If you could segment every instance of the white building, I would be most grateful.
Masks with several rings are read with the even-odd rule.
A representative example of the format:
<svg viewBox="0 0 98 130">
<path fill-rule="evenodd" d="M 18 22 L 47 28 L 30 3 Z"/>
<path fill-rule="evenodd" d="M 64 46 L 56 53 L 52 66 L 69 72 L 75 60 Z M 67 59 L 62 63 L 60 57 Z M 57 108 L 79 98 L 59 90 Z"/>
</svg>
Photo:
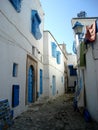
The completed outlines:
<svg viewBox="0 0 98 130">
<path fill-rule="evenodd" d="M 26 110 L 30 104 L 43 97 L 48 97 L 48 98 L 63 94 L 65 92 L 66 78 L 66 55 L 64 51 L 64 48 L 62 50 L 53 36 L 49 31 L 45 31 L 43 36 L 44 24 L 44 13 L 41 5 L 39 0 L 30 0 L 32 1 L 26 0 L 1 0 L 0 3 L 0 56 L 1 54 L 0 63 L 0 101 L 3 99 L 8 99 L 10 106 L 14 113 L 14 117 L 18 116 L 21 113 Z M 62 46 L 64 47 L 64 45 L 60 45 Z"/>
<path fill-rule="evenodd" d="M 82 95 L 80 97 L 80 105 L 86 107 L 88 110 L 91 116 L 94 120 L 98 121 L 98 78 L 97 80 L 98 76 L 98 17 L 88 17 L 83 18 L 73 18 L 72 21 L 72 27 L 74 26 L 76 22 L 82 23 L 81 24 L 84 26 L 83 29 L 84 34 L 81 41 L 81 38 L 80 41 L 78 35 L 74 34 L 76 42 L 77 52 L 78 64 L 79 76 L 79 80 L 82 82 L 79 82 L 79 87 L 84 89 L 80 89 L 82 90 Z M 96 24 L 95 28 L 96 30 L 95 34 L 96 36 L 95 40 L 90 42 L 91 41 L 86 41 L 86 39 L 85 34 L 87 33 L 86 26 L 89 26 L 91 29 L 95 23 Z M 85 48 L 81 48 L 84 46 L 85 46 Z M 86 63 L 86 64 L 83 63 L 87 62 Z M 93 30 L 94 32 L 94 27 Z M 85 40 L 83 40 L 84 38 Z"/>
<path fill-rule="evenodd" d="M 42 83 L 43 73 L 43 26 L 44 28 L 43 21 L 44 17 L 43 16 L 43 11 L 39 0 L 23 0 L 17 1 L 19 0 L 1 0 L 0 3 L 0 56 L 1 54 L 0 63 L 0 100 L 3 99 L 8 99 L 10 105 L 14 112 L 14 117 L 18 116 L 20 113 L 24 111 L 29 104 L 36 101 L 38 96 L 43 93 L 42 92 L 43 82 Z"/>
<path fill-rule="evenodd" d="M 77 66 L 77 60 L 76 55 L 71 53 L 67 53 L 67 58 L 68 58 L 67 62 L 68 70 L 68 86 L 67 91 L 74 91 L 76 86 L 77 78 L 77 69 L 76 64 Z"/>
<path fill-rule="evenodd" d="M 68 60 L 67 54 L 66 45 L 64 42 L 63 44 L 59 44 L 60 49 L 61 48 L 63 55 L 64 69 L 64 88 L 65 88 L 64 92 L 66 93 L 67 92 L 68 84 L 68 68 L 67 64 Z"/>
<path fill-rule="evenodd" d="M 44 51 L 44 59 L 43 57 L 44 65 L 44 78 L 43 85 L 44 83 L 43 87 L 44 86 L 43 90 L 44 96 L 49 97 L 51 97 L 63 94 L 65 90 L 65 76 L 64 72 L 66 69 L 64 65 L 66 64 L 66 60 L 67 58 L 64 54 L 60 47 L 59 46 L 59 45 L 53 36 L 49 31 L 44 31 L 44 47 L 43 45 Z"/>
</svg>

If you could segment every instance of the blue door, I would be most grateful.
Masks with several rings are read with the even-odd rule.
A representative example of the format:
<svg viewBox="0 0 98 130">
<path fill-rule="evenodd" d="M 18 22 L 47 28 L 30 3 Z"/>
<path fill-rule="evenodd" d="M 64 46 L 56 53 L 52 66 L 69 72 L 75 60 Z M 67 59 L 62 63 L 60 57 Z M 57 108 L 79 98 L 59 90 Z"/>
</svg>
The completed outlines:
<svg viewBox="0 0 98 130">
<path fill-rule="evenodd" d="M 33 102 L 33 88 L 34 80 L 33 82 L 34 76 L 34 70 L 32 66 L 29 67 L 28 78 L 28 102 L 31 103 Z"/>
<path fill-rule="evenodd" d="M 56 80 L 55 76 L 52 76 L 52 95 L 54 96 L 56 93 Z"/>
<path fill-rule="evenodd" d="M 44 93 L 43 92 L 43 72 L 41 68 L 40 70 L 40 94 Z"/>
</svg>

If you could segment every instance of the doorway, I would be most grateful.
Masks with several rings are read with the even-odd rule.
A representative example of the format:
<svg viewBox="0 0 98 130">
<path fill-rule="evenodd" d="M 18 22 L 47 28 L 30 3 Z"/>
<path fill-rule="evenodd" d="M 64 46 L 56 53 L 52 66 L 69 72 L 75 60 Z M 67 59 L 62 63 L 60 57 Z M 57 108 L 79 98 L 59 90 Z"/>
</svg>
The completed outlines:
<svg viewBox="0 0 98 130">
<path fill-rule="evenodd" d="M 33 100 L 34 86 L 34 69 L 32 65 L 29 67 L 28 74 L 28 102 L 31 103 L 35 100 Z"/>
<path fill-rule="evenodd" d="M 56 93 L 56 78 L 53 74 L 52 79 L 52 95 L 54 96 Z"/>
<path fill-rule="evenodd" d="M 27 55 L 26 71 L 26 92 L 25 90 L 26 94 L 25 103 L 27 105 L 31 103 L 36 101 L 37 99 L 38 86 L 37 82 L 38 82 L 37 74 L 38 70 L 38 64 L 36 60 L 34 59 L 29 55 Z"/>
</svg>

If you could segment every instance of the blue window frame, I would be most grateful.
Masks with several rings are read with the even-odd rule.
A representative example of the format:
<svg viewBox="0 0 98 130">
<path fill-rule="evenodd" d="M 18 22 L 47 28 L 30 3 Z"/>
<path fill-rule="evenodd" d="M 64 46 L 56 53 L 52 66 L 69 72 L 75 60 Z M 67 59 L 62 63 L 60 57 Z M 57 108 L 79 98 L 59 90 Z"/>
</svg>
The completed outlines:
<svg viewBox="0 0 98 130">
<path fill-rule="evenodd" d="M 61 62 L 61 55 L 60 51 L 57 51 L 56 54 L 57 58 L 56 56 L 57 60 L 57 64 L 60 64 Z"/>
<path fill-rule="evenodd" d="M 15 9 L 18 13 L 21 11 L 21 1 L 23 0 L 9 0 L 12 4 Z"/>
<path fill-rule="evenodd" d="M 68 66 L 70 71 L 70 76 L 77 76 L 77 72 L 75 68 L 73 68 L 73 65 L 70 65 Z"/>
<path fill-rule="evenodd" d="M 52 95 L 55 96 L 56 92 L 56 76 L 53 75 L 52 78 Z"/>
<path fill-rule="evenodd" d="M 41 39 L 42 35 L 40 31 L 39 24 L 40 26 L 41 20 L 38 14 L 37 10 L 32 10 L 31 13 L 31 31 L 36 40 L 37 40 Z"/>
<path fill-rule="evenodd" d="M 44 70 L 40 69 L 40 94 L 43 94 L 43 71 Z"/>
<path fill-rule="evenodd" d="M 13 77 L 17 77 L 18 71 L 18 64 L 14 63 L 13 64 L 13 75 L 12 73 Z"/>
<path fill-rule="evenodd" d="M 63 79 L 64 80 L 62 75 L 61 80 L 62 84 L 63 83 Z"/>
<path fill-rule="evenodd" d="M 76 43 L 77 42 L 73 41 L 73 51 L 76 55 L 77 54 Z"/>
<path fill-rule="evenodd" d="M 13 85 L 12 90 L 12 107 L 15 107 L 19 105 L 19 85 Z"/>
<path fill-rule="evenodd" d="M 56 49 L 57 45 L 53 42 L 51 43 L 52 49 L 52 56 L 56 58 Z"/>
</svg>

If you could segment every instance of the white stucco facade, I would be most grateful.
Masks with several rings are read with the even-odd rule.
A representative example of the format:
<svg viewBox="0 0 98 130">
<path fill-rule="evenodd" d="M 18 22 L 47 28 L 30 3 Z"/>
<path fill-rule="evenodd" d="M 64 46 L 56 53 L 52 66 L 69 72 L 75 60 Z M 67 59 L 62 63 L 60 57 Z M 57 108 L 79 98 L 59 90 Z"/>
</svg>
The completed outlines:
<svg viewBox="0 0 98 130">
<path fill-rule="evenodd" d="M 76 69 L 77 62 L 77 58 L 75 54 L 69 53 L 67 54 L 68 60 L 67 59 L 68 72 L 68 90 L 73 89 L 75 89 L 75 85 L 77 81 L 77 75 L 70 75 L 70 70 L 69 66 L 72 65 L 74 70 L 75 69 Z"/>
<path fill-rule="evenodd" d="M 62 51 L 57 42 L 54 38 L 52 34 L 48 31 L 44 31 L 44 48 L 43 46 L 44 50 L 44 93 L 46 97 L 51 97 L 63 94 L 64 92 L 64 68 L 65 70 L 64 65 L 64 58 L 66 59 L 63 54 Z M 52 48 L 51 43 L 53 42 L 55 43 L 57 47 L 56 49 L 58 52 L 59 50 L 61 54 L 60 57 L 60 62 L 61 60 L 60 64 L 58 64 L 56 58 L 55 59 L 52 55 Z M 53 92 L 53 76 L 55 79 L 55 91 L 53 95 Z"/>
<path fill-rule="evenodd" d="M 39 0 L 32 0 L 30 1 L 26 0 L 20 1 L 21 3 L 21 8 L 20 12 L 17 12 L 12 3 L 8 0 L 9 1 L 3 0 L 1 0 L 0 5 L 0 57 L 1 55 L 0 62 L 0 91 L 0 100 L 4 99 L 8 99 L 11 110 L 13 110 L 14 116 L 15 117 L 16 117 L 26 110 L 29 106 L 32 103 L 45 97 L 49 98 L 57 96 L 63 94 L 65 91 L 65 86 L 67 86 L 66 81 L 67 83 L 66 74 L 66 62 L 67 58 L 65 53 L 64 51 L 64 45 L 61 45 L 63 48 L 62 50 L 53 36 L 49 31 L 44 31 L 44 33 L 43 34 L 44 26 L 44 13 L 41 5 Z M 32 32 L 33 27 L 31 23 L 35 21 L 38 19 L 40 23 L 39 25 L 39 29 L 42 36 L 43 37 L 41 37 L 37 39 Z M 52 51 L 51 42 L 54 42 L 56 45 L 57 54 L 55 58 L 52 55 Z M 37 18 L 32 20 L 32 15 Z M 31 13 L 32 10 L 36 12 Z M 34 16 L 34 13 L 36 13 L 36 16 Z"/>
<path fill-rule="evenodd" d="M 8 99 L 11 109 L 13 109 L 14 113 L 14 117 L 18 116 L 21 112 L 25 111 L 28 105 L 28 87 L 27 89 L 28 83 L 28 71 L 30 66 L 32 66 L 34 70 L 35 77 L 34 86 L 34 101 L 36 101 L 38 96 L 40 84 L 39 77 L 40 79 L 39 72 L 41 68 L 43 71 L 43 29 L 44 25 L 43 21 L 44 19 L 43 15 L 43 11 L 39 0 L 33 0 L 29 1 L 27 0 L 23 0 L 21 4 L 21 10 L 18 14 L 17 12 L 12 5 L 9 0 L 1 0 L 0 3 L 0 57 L 1 55 L 0 62 L 0 75 L 1 73 L 0 80 L 0 99 Z M 40 29 L 42 35 L 41 39 L 37 40 L 36 40 L 31 32 L 31 10 L 37 10 L 41 20 Z M 19 105 L 13 108 L 12 107 L 12 86 L 14 85 L 19 85 Z M 16 68 L 18 69 L 16 78 L 15 76 L 14 78 L 12 74 L 13 72 L 13 63 L 16 63 L 18 67 Z M 34 53 L 32 51 L 32 46 L 35 48 Z"/>
<path fill-rule="evenodd" d="M 98 74 L 98 31 L 96 34 L 96 38 L 95 42 L 91 43 L 88 46 L 87 44 L 87 48 L 85 52 L 86 64 L 86 66 L 82 68 L 80 66 L 79 70 L 84 73 L 83 74 L 79 75 L 85 79 L 83 80 L 82 81 L 82 86 L 84 87 L 85 91 L 86 102 L 86 106 L 88 110 L 89 111 L 91 116 L 94 120 L 98 121 L 98 84 L 97 86 L 98 82 L 98 78 L 97 80 Z M 83 26 L 84 24 L 84 28 L 83 29 L 85 33 L 86 29 L 85 28 L 88 24 L 89 26 L 94 23 L 96 19 L 98 19 L 98 18 L 95 18 L 89 17 L 91 18 L 73 18 L 72 21 L 72 26 L 74 25 L 76 21 L 80 22 Z M 78 54 L 77 54 L 79 59 L 79 57 L 79 52 Z M 76 38 L 76 43 L 78 42 Z M 78 62 L 79 60 L 78 58 Z M 79 61 L 78 63 L 79 65 Z"/>
</svg>

